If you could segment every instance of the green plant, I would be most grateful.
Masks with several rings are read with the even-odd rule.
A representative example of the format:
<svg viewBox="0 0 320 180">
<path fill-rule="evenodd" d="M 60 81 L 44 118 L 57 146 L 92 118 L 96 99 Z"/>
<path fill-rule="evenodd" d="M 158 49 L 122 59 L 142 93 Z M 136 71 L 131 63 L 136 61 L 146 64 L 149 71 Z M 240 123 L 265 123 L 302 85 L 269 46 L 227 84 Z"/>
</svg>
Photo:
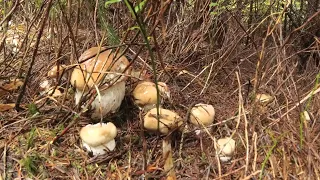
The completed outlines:
<svg viewBox="0 0 320 180">
<path fill-rule="evenodd" d="M 274 150 L 278 144 L 278 139 L 274 138 L 272 133 L 270 132 L 269 134 L 273 142 L 272 146 L 270 148 L 267 153 L 265 158 L 262 164 L 261 171 L 260 176 L 259 174 L 259 179 L 261 180 L 263 177 L 264 172 L 265 168 L 266 165 L 268 161 Z"/>
<path fill-rule="evenodd" d="M 28 112 L 30 115 L 34 115 L 38 113 L 39 113 L 39 111 L 36 105 L 37 104 L 32 103 L 27 106 L 28 108 Z"/>
<path fill-rule="evenodd" d="M 34 175 L 38 173 L 38 169 L 39 169 L 38 165 L 40 161 L 40 157 L 36 154 L 32 154 L 27 156 L 19 162 L 21 163 L 21 164 L 29 174 Z"/>
<path fill-rule="evenodd" d="M 36 128 L 32 128 L 30 132 L 28 133 L 27 140 L 27 149 L 29 149 L 33 147 L 34 145 L 34 141 L 36 134 Z"/>
</svg>

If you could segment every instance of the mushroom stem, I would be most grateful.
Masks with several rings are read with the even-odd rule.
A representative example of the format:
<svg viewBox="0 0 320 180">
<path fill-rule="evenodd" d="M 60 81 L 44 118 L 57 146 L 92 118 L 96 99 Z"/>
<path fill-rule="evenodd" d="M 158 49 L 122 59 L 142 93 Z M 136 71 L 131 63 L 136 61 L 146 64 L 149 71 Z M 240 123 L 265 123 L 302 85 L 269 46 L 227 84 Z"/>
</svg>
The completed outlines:
<svg viewBox="0 0 320 180">
<path fill-rule="evenodd" d="M 164 167 L 164 169 L 167 174 L 167 179 L 174 180 L 176 179 L 176 176 L 174 168 L 172 153 L 171 142 L 171 134 L 163 140 L 163 157 L 165 162 Z"/>
</svg>

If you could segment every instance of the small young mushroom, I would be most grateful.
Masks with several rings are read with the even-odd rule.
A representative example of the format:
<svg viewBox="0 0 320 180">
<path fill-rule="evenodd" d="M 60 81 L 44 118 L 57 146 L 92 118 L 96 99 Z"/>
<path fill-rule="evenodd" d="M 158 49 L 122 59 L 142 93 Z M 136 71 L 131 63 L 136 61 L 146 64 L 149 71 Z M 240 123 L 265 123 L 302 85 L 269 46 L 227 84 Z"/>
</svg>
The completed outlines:
<svg viewBox="0 0 320 180">
<path fill-rule="evenodd" d="M 53 86 L 52 88 L 49 89 L 47 93 L 47 94 L 52 96 L 53 97 L 58 97 L 63 95 L 59 89 L 55 89 L 55 91 Z M 54 92 L 52 91 L 54 90 Z"/>
<path fill-rule="evenodd" d="M 167 109 L 159 108 L 159 121 L 158 123 L 157 114 L 157 108 L 152 108 L 144 117 L 144 128 L 151 131 L 155 131 L 159 130 L 162 134 L 168 134 L 172 129 L 179 128 L 183 123 L 183 119 L 176 113 Z"/>
<path fill-rule="evenodd" d="M 144 120 L 144 128 L 150 131 L 158 131 L 161 133 L 166 135 L 172 130 L 180 128 L 183 123 L 183 119 L 176 113 L 172 111 L 165 109 L 159 108 L 159 116 L 157 119 L 157 108 L 153 108 L 145 115 Z M 164 167 L 164 169 L 167 173 L 167 179 L 176 179 L 175 175 L 172 152 L 171 143 L 171 134 L 169 134 L 163 141 L 162 149 L 163 153 L 163 157 L 165 162 Z"/>
<path fill-rule="evenodd" d="M 153 108 L 154 108 L 157 103 L 157 92 L 155 83 L 148 81 L 142 81 L 136 86 L 133 92 L 133 95 L 135 103 L 136 104 L 141 108 L 142 108 L 147 111 Z M 165 98 L 170 99 L 170 92 L 168 86 L 163 82 L 158 82 L 158 86 L 160 97 L 160 104 Z"/>
<path fill-rule="evenodd" d="M 58 76 L 58 80 L 59 79 L 65 70 L 66 66 L 64 65 L 60 65 L 58 66 L 56 65 L 54 66 L 48 71 L 47 76 L 50 78 L 57 78 Z"/>
<path fill-rule="evenodd" d="M 235 141 L 233 139 L 229 138 L 222 138 L 217 141 L 217 144 L 216 151 L 219 156 L 219 158 L 222 162 L 226 162 L 230 160 L 231 160 L 232 157 L 234 153 L 235 149 Z"/>
<path fill-rule="evenodd" d="M 45 79 L 39 84 L 41 90 L 44 91 L 50 88 L 51 84 L 51 82 L 49 80 Z"/>
<path fill-rule="evenodd" d="M 200 141 L 200 145 L 201 149 L 203 149 L 202 142 L 202 137 L 203 131 L 207 131 L 207 127 L 211 125 L 213 123 L 215 114 L 215 110 L 213 106 L 212 105 L 199 103 L 200 104 L 196 104 L 190 111 L 190 115 L 189 119 L 191 123 L 192 124 L 201 129 L 196 130 L 195 132 L 197 136 L 198 136 Z"/>
<path fill-rule="evenodd" d="M 266 105 L 273 101 L 274 98 L 271 96 L 267 94 L 256 94 L 256 102 L 260 103 L 262 105 Z"/>
<path fill-rule="evenodd" d="M 113 151 L 115 148 L 116 144 L 114 139 L 117 135 L 117 131 L 116 127 L 113 123 L 109 122 L 110 123 L 99 123 L 92 125 L 90 124 L 84 127 L 80 130 L 80 136 L 82 140 L 82 144 L 85 149 L 93 154 L 94 156 L 98 155 L 102 155 L 106 153 L 108 151 Z"/>
<path fill-rule="evenodd" d="M 80 64 L 74 69 L 71 75 L 71 83 L 76 89 L 75 98 L 75 102 L 77 105 L 80 101 L 81 97 L 87 93 L 89 89 L 94 88 L 98 88 L 99 90 L 98 96 L 95 98 L 91 105 L 92 109 L 94 110 L 90 118 L 96 119 L 101 118 L 111 112 L 112 113 L 116 111 L 120 106 L 125 95 L 125 86 L 127 77 L 126 75 L 130 73 L 130 69 L 128 67 L 129 63 L 128 59 L 124 56 L 120 56 L 120 52 L 116 55 L 110 50 L 106 50 L 106 48 L 92 47 L 84 52 L 79 59 Z"/>
<path fill-rule="evenodd" d="M 215 114 L 215 110 L 213 106 L 208 104 L 204 104 L 200 103 L 201 104 L 197 104 L 191 109 L 190 116 L 190 122 L 194 125 L 201 127 L 205 127 L 210 125 L 213 123 Z"/>
</svg>

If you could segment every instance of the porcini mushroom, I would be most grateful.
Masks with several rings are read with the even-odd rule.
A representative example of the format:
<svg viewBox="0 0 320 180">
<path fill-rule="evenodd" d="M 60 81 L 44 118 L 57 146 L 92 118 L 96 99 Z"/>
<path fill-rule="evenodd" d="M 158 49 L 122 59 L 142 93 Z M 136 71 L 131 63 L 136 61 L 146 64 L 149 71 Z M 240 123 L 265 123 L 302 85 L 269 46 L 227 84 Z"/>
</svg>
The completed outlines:
<svg viewBox="0 0 320 180">
<path fill-rule="evenodd" d="M 217 155 L 218 153 L 219 158 L 222 162 L 226 162 L 230 160 L 231 160 L 232 157 L 234 153 L 235 149 L 235 141 L 231 138 L 227 137 L 229 138 L 222 138 L 217 141 L 216 149 Z"/>
<path fill-rule="evenodd" d="M 92 125 L 90 124 L 84 127 L 80 130 L 80 136 L 82 140 L 82 144 L 85 149 L 93 154 L 94 156 L 98 155 L 102 155 L 106 153 L 108 151 L 113 151 L 115 148 L 116 144 L 114 139 L 117 135 L 117 131 L 116 127 L 113 123 L 109 122 L 110 123 L 99 123 Z"/>
<path fill-rule="evenodd" d="M 103 117 L 107 114 L 111 112 L 115 112 L 120 106 L 123 99 L 125 95 L 125 82 L 127 78 L 126 74 L 130 73 L 128 69 L 129 62 L 125 56 L 116 55 L 110 50 L 106 50 L 106 48 L 92 47 L 84 52 L 79 59 L 80 64 L 73 71 L 71 77 L 71 84 L 76 88 L 75 99 L 75 103 L 78 104 L 81 98 L 89 89 L 93 88 L 98 87 L 99 89 L 100 98 L 97 96 L 91 105 L 93 112 L 91 116 L 94 119 Z M 101 101 L 98 100 L 101 98 Z"/>
<path fill-rule="evenodd" d="M 159 108 L 159 117 L 157 117 L 157 108 L 152 108 L 144 117 L 144 128 L 150 131 L 158 131 L 163 134 L 168 134 L 171 130 L 180 128 L 183 123 L 183 121 L 181 117 L 176 113 L 172 111 L 165 109 Z M 171 143 L 171 134 L 169 134 L 163 141 L 163 146 L 162 144 L 163 152 L 163 157 L 165 162 L 164 167 L 164 169 L 167 173 L 167 179 L 171 178 L 175 179 L 176 174 L 175 176 L 173 161 Z"/>
<path fill-rule="evenodd" d="M 153 108 L 154 108 L 157 103 L 157 92 L 155 83 L 147 81 L 142 81 L 136 86 L 133 92 L 134 102 L 141 108 L 143 108 L 147 111 Z M 168 86 L 163 82 L 158 82 L 158 86 L 161 100 L 160 99 L 160 103 L 165 98 L 170 98 L 170 92 Z"/>
<path fill-rule="evenodd" d="M 173 129 L 178 128 L 182 125 L 183 121 L 181 117 L 176 113 L 167 109 L 159 108 L 159 122 L 158 124 L 157 113 L 157 108 L 152 108 L 144 117 L 144 128 L 151 131 L 158 131 L 163 134 L 167 134 Z"/>
<path fill-rule="evenodd" d="M 215 110 L 213 106 L 212 105 L 199 103 L 200 104 L 196 104 L 191 110 L 190 115 L 190 122 L 194 125 L 201 127 L 206 127 L 212 124 L 214 120 L 215 112 Z"/>
<path fill-rule="evenodd" d="M 190 109 L 190 114 L 189 119 L 191 123 L 192 124 L 201 129 L 196 130 L 195 132 L 197 136 L 198 136 L 200 141 L 200 145 L 201 149 L 203 149 L 202 142 L 202 133 L 204 129 L 207 133 L 208 132 L 207 127 L 213 123 L 215 114 L 215 110 L 213 106 L 209 104 L 207 104 L 199 103 L 192 107 L 191 111 Z"/>
<path fill-rule="evenodd" d="M 54 66 L 48 71 L 47 76 L 51 78 L 55 78 L 58 77 L 58 80 L 60 78 L 64 71 L 66 66 L 64 65 L 60 65 L 58 66 L 56 65 Z"/>
<path fill-rule="evenodd" d="M 266 105 L 273 101 L 274 98 L 270 95 L 266 94 L 256 94 L 256 102 L 260 103 L 262 105 Z"/>
</svg>

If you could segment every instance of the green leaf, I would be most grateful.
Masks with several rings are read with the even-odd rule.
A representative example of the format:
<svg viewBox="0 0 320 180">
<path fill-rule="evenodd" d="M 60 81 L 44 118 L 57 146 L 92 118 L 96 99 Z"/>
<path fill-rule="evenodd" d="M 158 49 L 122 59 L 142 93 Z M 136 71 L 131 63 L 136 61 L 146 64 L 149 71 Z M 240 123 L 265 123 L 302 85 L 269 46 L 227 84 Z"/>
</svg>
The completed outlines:
<svg viewBox="0 0 320 180">
<path fill-rule="evenodd" d="M 133 26 L 128 29 L 128 30 L 132 31 L 136 29 L 140 30 L 140 27 L 138 26 Z"/>
<path fill-rule="evenodd" d="M 36 128 L 32 128 L 28 135 L 27 140 L 27 149 L 29 149 L 33 147 L 34 145 L 34 141 L 36 133 Z"/>
<path fill-rule="evenodd" d="M 218 3 L 217 2 L 213 2 L 209 4 L 209 7 L 214 7 L 218 6 Z"/>
<path fill-rule="evenodd" d="M 39 111 L 36 105 L 32 103 L 28 105 L 28 108 L 29 114 L 34 115 L 34 114 L 39 113 Z"/>
<path fill-rule="evenodd" d="M 140 13 L 142 11 L 148 0 L 144 0 L 141 2 L 136 6 L 135 7 L 134 9 L 136 13 Z"/>
<path fill-rule="evenodd" d="M 105 2 L 105 6 L 106 8 L 110 5 L 116 3 L 121 2 L 121 0 L 108 0 Z"/>
</svg>

